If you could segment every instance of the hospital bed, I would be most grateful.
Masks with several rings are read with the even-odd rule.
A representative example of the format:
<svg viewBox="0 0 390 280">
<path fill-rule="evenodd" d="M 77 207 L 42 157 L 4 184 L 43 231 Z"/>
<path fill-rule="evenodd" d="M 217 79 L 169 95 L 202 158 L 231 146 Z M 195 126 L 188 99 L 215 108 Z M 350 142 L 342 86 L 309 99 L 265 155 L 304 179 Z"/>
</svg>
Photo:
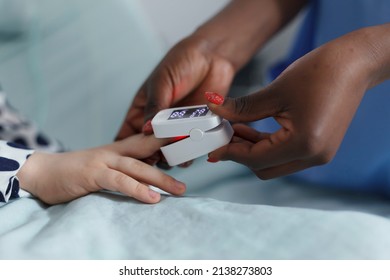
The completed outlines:
<svg viewBox="0 0 390 280">
<path fill-rule="evenodd" d="M 244 167 L 232 162 L 208 163 L 204 157 L 197 159 L 189 169 L 175 168 L 166 172 L 187 183 L 188 191 L 182 198 L 164 195 L 161 202 L 155 205 L 145 205 L 125 196 L 109 193 L 95 193 L 64 204 L 49 206 L 32 197 L 15 200 L 7 204 L 0 204 L 0 259 L 390 259 L 390 200 L 371 194 L 336 190 L 314 185 L 307 185 L 282 179 L 261 181 Z M 164 53 L 158 37 L 137 1 L 125 0 L 106 1 L 84 0 L 11 0 L 16 5 L 14 15 L 9 21 L 0 21 L 0 81 L 13 105 L 38 124 L 44 131 L 60 140 L 69 149 L 79 149 L 103 144 L 112 141 L 136 90 Z M 8 1 L 0 0 L 0 5 Z"/>
</svg>

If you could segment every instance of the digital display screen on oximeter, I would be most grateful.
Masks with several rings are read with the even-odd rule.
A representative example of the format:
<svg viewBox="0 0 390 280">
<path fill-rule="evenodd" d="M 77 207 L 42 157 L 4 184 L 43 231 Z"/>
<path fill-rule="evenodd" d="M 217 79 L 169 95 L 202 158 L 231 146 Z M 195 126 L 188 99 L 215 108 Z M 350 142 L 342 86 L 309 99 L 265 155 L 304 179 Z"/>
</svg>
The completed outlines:
<svg viewBox="0 0 390 280">
<path fill-rule="evenodd" d="M 174 110 L 169 117 L 168 120 L 184 119 L 205 116 L 208 112 L 209 111 L 208 107 L 204 106 L 203 107 L 199 107 L 187 109 L 184 109 Z"/>
</svg>

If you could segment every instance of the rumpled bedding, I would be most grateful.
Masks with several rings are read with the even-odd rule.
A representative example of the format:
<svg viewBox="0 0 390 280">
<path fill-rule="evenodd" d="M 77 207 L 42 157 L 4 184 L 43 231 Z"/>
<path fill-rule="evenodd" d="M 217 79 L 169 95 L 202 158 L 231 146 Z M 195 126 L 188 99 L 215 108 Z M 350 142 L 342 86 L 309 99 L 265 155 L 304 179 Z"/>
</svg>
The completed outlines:
<svg viewBox="0 0 390 280">
<path fill-rule="evenodd" d="M 68 203 L 49 207 L 32 198 L 19 199 L 0 208 L 0 259 L 7 259 L 390 259 L 390 204 L 386 199 L 365 194 L 346 193 L 308 186 L 304 186 L 281 180 L 263 182 L 236 164 L 226 163 L 213 167 L 199 159 L 191 168 L 171 171 L 179 178 L 188 182 L 188 193 L 183 197 L 173 197 L 165 194 L 160 204 L 146 205 L 124 196 L 111 193 L 95 193 Z M 195 175 L 203 171 L 202 181 Z M 212 174 L 204 171 L 214 168 Z"/>
</svg>

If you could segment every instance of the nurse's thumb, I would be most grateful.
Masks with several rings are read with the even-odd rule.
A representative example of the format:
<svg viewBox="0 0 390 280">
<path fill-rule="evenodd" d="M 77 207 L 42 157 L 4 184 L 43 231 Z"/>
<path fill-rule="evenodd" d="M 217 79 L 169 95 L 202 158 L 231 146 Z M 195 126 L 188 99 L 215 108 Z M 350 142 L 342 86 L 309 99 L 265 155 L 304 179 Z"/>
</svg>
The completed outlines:
<svg viewBox="0 0 390 280">
<path fill-rule="evenodd" d="M 275 111 L 275 107 L 272 106 L 272 102 L 268 98 L 268 94 L 260 91 L 246 96 L 235 98 L 224 97 L 214 92 L 206 92 L 205 96 L 208 101 L 208 106 L 212 112 L 230 121 L 235 122 L 249 122 L 259 120 L 273 115 Z"/>
</svg>

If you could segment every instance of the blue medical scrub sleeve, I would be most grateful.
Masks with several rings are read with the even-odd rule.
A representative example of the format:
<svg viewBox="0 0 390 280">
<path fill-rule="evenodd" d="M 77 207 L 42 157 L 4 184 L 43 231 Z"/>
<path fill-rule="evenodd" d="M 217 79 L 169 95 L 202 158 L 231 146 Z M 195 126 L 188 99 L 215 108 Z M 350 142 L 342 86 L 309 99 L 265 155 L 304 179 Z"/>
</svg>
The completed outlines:
<svg viewBox="0 0 390 280">
<path fill-rule="evenodd" d="M 388 81 L 373 88 L 366 93 L 335 157 L 331 162 L 325 165 L 307 169 L 287 177 L 291 179 L 333 187 L 348 189 L 373 191 L 390 194 L 390 82 Z M 390 22 L 390 0 L 315 0 L 310 2 L 308 12 L 300 30 L 297 34 L 295 43 L 288 57 L 270 70 L 271 79 L 275 78 L 292 62 L 309 51 L 329 41 L 359 28 Z M 278 128 L 274 120 L 268 119 L 255 123 L 254 127 L 261 131 L 273 131 Z"/>
</svg>

